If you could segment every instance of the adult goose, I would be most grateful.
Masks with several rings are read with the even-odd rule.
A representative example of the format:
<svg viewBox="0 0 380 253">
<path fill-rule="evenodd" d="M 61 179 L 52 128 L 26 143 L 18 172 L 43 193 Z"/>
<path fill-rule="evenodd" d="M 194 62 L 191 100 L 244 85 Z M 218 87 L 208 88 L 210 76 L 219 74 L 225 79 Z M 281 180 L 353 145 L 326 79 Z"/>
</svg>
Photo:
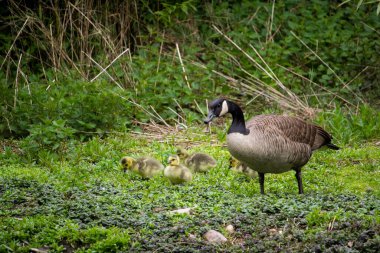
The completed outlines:
<svg viewBox="0 0 380 253">
<path fill-rule="evenodd" d="M 232 156 L 245 164 L 250 168 L 258 172 L 261 194 L 264 194 L 264 177 L 265 173 L 282 173 L 290 170 L 294 170 L 298 185 L 299 194 L 303 194 L 303 189 L 301 173 L 301 169 L 309 160 L 313 152 L 323 146 L 326 146 L 331 149 L 337 150 L 340 148 L 331 143 L 332 136 L 320 127 L 306 122 L 298 118 L 288 116 L 274 115 L 259 115 L 254 117 L 246 123 L 244 117 L 242 109 L 236 103 L 219 97 L 210 103 L 208 117 L 203 121 L 208 124 L 216 117 L 220 117 L 228 113 L 232 114 L 232 122 L 227 135 L 227 147 Z"/>
</svg>

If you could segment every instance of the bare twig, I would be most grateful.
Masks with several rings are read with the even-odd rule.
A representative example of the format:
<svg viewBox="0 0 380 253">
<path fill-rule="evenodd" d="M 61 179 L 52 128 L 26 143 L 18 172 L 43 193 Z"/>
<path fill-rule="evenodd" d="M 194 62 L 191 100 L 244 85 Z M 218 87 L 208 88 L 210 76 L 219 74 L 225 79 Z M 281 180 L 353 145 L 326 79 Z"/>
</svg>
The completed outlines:
<svg viewBox="0 0 380 253">
<path fill-rule="evenodd" d="M 106 73 L 111 80 L 121 89 L 123 89 L 123 87 L 108 73 L 106 69 L 105 69 L 90 56 L 84 52 L 83 53 L 88 57 L 89 57 L 90 60 L 94 63 L 102 70 L 101 73 Z M 89 82 L 93 82 L 95 80 L 94 78 Z"/>
<path fill-rule="evenodd" d="M 281 65 L 278 65 L 278 66 L 295 75 L 301 78 L 302 79 L 309 81 L 312 85 L 313 84 L 326 91 L 330 94 L 340 99 L 344 102 L 353 106 L 355 106 L 352 103 L 340 96 L 338 94 L 331 91 L 325 87 L 303 76 Z"/>
<path fill-rule="evenodd" d="M 300 101 L 296 95 L 287 88 L 285 86 L 279 79 L 275 74 L 273 71 L 262 57 L 254 47 L 250 44 L 250 46 L 265 65 L 269 71 L 270 71 L 273 77 L 272 77 L 276 83 L 276 84 L 280 86 L 280 88 L 284 90 L 288 95 L 294 99 L 300 106 L 304 106 L 304 104 Z M 262 66 L 261 68 L 263 68 Z"/>
<path fill-rule="evenodd" d="M 272 31 L 273 24 L 274 18 L 275 1 L 276 0 L 273 0 L 272 9 L 269 22 L 270 22 L 270 23 L 267 35 L 267 42 L 269 42 L 273 40 Z"/>
<path fill-rule="evenodd" d="M 242 86 L 249 90 L 256 92 L 254 93 L 264 94 L 275 101 L 281 98 L 280 103 L 282 105 L 293 109 L 298 108 L 297 111 L 302 108 L 303 110 L 308 111 L 310 110 L 295 94 L 288 89 L 284 85 L 275 74 L 274 72 L 254 47 L 251 44 L 250 46 L 254 51 L 255 53 L 264 64 L 263 66 L 244 50 L 238 45 L 230 38 L 221 31 L 215 26 L 212 27 L 225 38 L 229 42 L 233 45 L 249 59 L 254 65 L 257 68 L 264 73 L 274 81 L 289 97 L 282 94 L 278 91 L 269 86 L 262 81 L 255 77 L 248 71 L 247 71 L 239 65 L 241 70 L 253 79 L 250 82 L 255 85 L 251 87 L 243 83 L 242 82 Z M 238 83 L 237 79 L 228 77 L 227 79 L 234 83 Z M 239 62 L 239 60 L 229 54 L 229 55 L 235 62 Z M 226 75 L 219 72 L 216 74 L 226 77 Z M 271 95 L 266 91 L 270 90 L 270 94 Z"/>
<path fill-rule="evenodd" d="M 340 7 L 345 4 L 351 1 L 352 0 L 347 0 L 343 2 L 338 5 L 338 7 Z"/>
<path fill-rule="evenodd" d="M 69 5 L 70 5 L 82 15 L 92 26 L 96 29 L 99 34 L 103 34 L 103 31 L 88 17 L 79 9 L 75 5 L 70 2 Z M 112 42 L 107 39 L 106 36 L 101 36 L 101 37 L 112 51 L 113 48 L 115 48 L 112 46 Z"/>
<path fill-rule="evenodd" d="M 328 68 L 335 76 L 346 89 L 348 90 L 356 97 L 361 101 L 364 102 L 357 94 L 358 93 L 353 92 L 345 83 L 336 73 L 319 55 L 314 51 L 301 39 L 292 31 L 291 30 L 291 34 L 298 40 L 310 51 Z"/>
<path fill-rule="evenodd" d="M 378 31 L 373 27 L 369 25 L 362 21 L 361 22 L 361 23 L 373 31 L 379 35 L 380 35 L 380 31 Z M 380 2 L 379 3 L 380 5 Z"/>
<path fill-rule="evenodd" d="M 171 111 L 176 115 L 177 115 L 178 118 L 182 119 L 183 122 L 178 121 L 180 120 L 174 119 L 178 125 L 184 126 L 186 129 L 188 128 L 186 124 L 184 123 L 186 122 L 185 118 L 183 118 L 180 114 L 170 107 L 166 107 Z"/>
<path fill-rule="evenodd" d="M 180 51 L 178 44 L 179 43 L 176 43 L 176 47 L 178 55 L 182 69 L 184 76 L 185 81 L 189 89 L 191 89 L 188 79 L 184 65 L 182 59 Z"/>
<path fill-rule="evenodd" d="M 344 88 L 348 88 L 349 83 L 350 84 L 355 80 L 364 72 L 370 67 L 368 66 L 367 66 L 361 71 L 353 78 L 348 82 L 344 84 Z"/>
<path fill-rule="evenodd" d="M 157 66 L 156 70 L 156 74 L 158 74 L 160 68 L 161 58 L 163 47 L 163 42 L 161 42 L 159 52 Z M 157 84 L 157 81 L 155 81 L 154 86 L 155 88 Z"/>
<path fill-rule="evenodd" d="M 250 80 L 239 77 L 243 80 L 239 80 L 230 76 L 215 70 L 211 70 L 213 73 L 222 77 L 229 81 L 229 84 L 233 87 L 240 87 L 244 89 L 248 93 L 254 96 L 258 94 L 269 99 L 270 100 L 277 103 L 281 106 L 289 109 L 307 117 L 314 115 L 313 109 L 308 107 L 305 105 L 301 106 L 297 103 L 294 103 L 294 100 L 292 98 L 285 95 L 280 92 L 272 87 L 267 85 L 261 81 L 254 79 Z M 203 68 L 207 68 L 206 66 L 199 63 L 192 63 L 198 66 Z"/>
<path fill-rule="evenodd" d="M 185 114 L 185 113 L 182 107 L 178 102 L 176 99 L 173 99 L 177 105 L 180 109 L 183 114 L 184 116 Z"/>
<path fill-rule="evenodd" d="M 291 34 L 298 40 L 311 52 L 328 68 L 336 77 L 343 85 L 344 83 L 344 82 L 336 73 L 320 56 L 313 50 L 300 38 L 292 31 L 291 30 Z"/>
<path fill-rule="evenodd" d="M 5 56 L 3 61 L 0 67 L 1 70 L 3 66 L 9 55 L 13 48 L 15 44 L 15 43 L 23 30 L 28 22 L 30 17 L 28 15 L 27 17 L 21 28 L 18 32 L 11 46 L 7 52 L 6 56 Z"/>
<path fill-rule="evenodd" d="M 98 73 L 95 77 L 90 80 L 90 82 L 93 82 L 95 80 L 102 74 L 111 66 L 112 66 L 114 62 L 115 62 L 123 55 L 130 50 L 129 49 L 128 47 L 126 50 L 125 50 L 112 60 L 110 64 L 109 64 L 104 68 L 102 68 L 102 71 Z M 85 53 L 88 57 L 90 57 L 91 60 L 92 58 Z"/>
<path fill-rule="evenodd" d="M 20 71 L 20 65 L 22 57 L 22 53 L 19 58 L 19 60 L 17 66 L 17 71 L 15 81 L 15 86 L 14 93 L 15 91 L 14 98 L 14 108 L 16 108 L 17 101 L 18 89 L 18 78 Z"/>
<path fill-rule="evenodd" d="M 160 120 L 163 124 L 164 122 L 164 125 L 168 126 L 166 127 L 171 127 L 162 117 L 154 108 L 155 107 L 151 106 L 150 107 Z"/>
<path fill-rule="evenodd" d="M 196 103 L 197 108 L 202 115 L 205 116 L 205 114 L 195 99 L 194 100 L 195 105 Z"/>
<path fill-rule="evenodd" d="M 126 101 L 135 105 L 140 108 L 148 114 L 153 117 L 154 117 L 156 116 L 152 114 L 148 111 L 142 106 L 136 102 L 132 99 L 124 98 L 126 97 L 122 96 L 121 95 L 114 92 L 111 93 L 113 93 L 117 96 L 124 100 L 126 100 Z"/>
</svg>

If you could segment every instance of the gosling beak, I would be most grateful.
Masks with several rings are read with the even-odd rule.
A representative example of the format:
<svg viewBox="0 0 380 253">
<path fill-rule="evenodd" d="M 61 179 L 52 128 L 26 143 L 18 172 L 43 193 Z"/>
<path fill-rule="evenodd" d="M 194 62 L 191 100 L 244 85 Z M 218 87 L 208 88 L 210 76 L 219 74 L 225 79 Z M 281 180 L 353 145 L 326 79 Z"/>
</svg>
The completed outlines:
<svg viewBox="0 0 380 253">
<path fill-rule="evenodd" d="M 206 124 L 210 123 L 213 119 L 213 118 L 217 116 L 211 111 L 208 113 L 208 115 L 206 119 L 204 119 L 204 123 Z"/>
</svg>

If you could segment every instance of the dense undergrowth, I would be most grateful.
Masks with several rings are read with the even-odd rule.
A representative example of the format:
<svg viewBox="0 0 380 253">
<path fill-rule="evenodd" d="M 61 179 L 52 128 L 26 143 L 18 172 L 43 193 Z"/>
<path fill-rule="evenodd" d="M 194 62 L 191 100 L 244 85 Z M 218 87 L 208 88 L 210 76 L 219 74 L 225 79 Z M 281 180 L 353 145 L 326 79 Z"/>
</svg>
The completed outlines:
<svg viewBox="0 0 380 253">
<path fill-rule="evenodd" d="M 190 0 L 176 3 L 169 1 L 154 4 L 143 1 L 132 1 L 123 6 L 119 1 L 106 6 L 86 0 L 77 5 L 70 3 L 58 3 L 26 2 L 21 4 L 10 1 L 2 11 L 7 21 L 2 28 L 0 87 L 0 132 L 2 136 L 18 138 L 37 134 L 42 130 L 49 132 L 64 132 L 62 137 L 52 136 L 48 142 L 55 142 L 60 139 L 78 137 L 83 139 L 115 130 L 135 129 L 137 122 L 148 122 L 153 118 L 144 110 L 154 111 L 171 124 L 178 120 L 190 123 L 200 119 L 205 111 L 205 100 L 224 95 L 250 103 L 250 111 L 261 112 L 267 107 L 276 108 L 281 111 L 290 108 L 293 113 L 302 115 L 307 107 L 331 110 L 338 104 L 344 114 L 354 112 L 358 105 L 367 104 L 378 109 L 379 89 L 379 23 L 374 4 L 355 5 L 352 0 L 342 4 L 331 3 L 327 4 L 323 1 L 237 2 L 215 2 Z M 284 96 L 273 97 L 272 87 Z M 123 16 L 123 10 L 131 14 L 130 19 Z M 108 68 L 98 77 L 99 71 L 109 64 Z"/>
</svg>

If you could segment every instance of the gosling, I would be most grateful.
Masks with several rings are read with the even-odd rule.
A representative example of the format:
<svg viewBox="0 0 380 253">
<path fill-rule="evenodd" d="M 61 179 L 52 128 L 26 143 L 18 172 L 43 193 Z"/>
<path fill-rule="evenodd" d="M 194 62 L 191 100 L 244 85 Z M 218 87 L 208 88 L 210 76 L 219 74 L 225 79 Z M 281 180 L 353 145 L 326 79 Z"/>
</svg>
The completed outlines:
<svg viewBox="0 0 380 253">
<path fill-rule="evenodd" d="M 172 184 L 179 184 L 186 183 L 191 181 L 193 177 L 191 172 L 188 168 L 183 165 L 180 164 L 180 159 L 178 155 L 170 155 L 168 159 L 168 161 L 169 165 L 164 169 L 164 176 L 168 178 Z"/>
<path fill-rule="evenodd" d="M 184 160 L 184 164 L 193 172 L 206 172 L 215 167 L 217 164 L 216 160 L 212 157 L 206 154 L 202 153 L 197 153 L 189 154 L 184 148 L 180 147 L 177 150 L 177 154 L 180 158 Z"/>
<path fill-rule="evenodd" d="M 148 157 L 134 158 L 126 156 L 121 159 L 121 164 L 125 173 L 128 170 L 140 175 L 143 179 L 148 179 L 163 172 L 164 168 L 164 167 L 160 162 L 153 158 Z"/>
<path fill-rule="evenodd" d="M 252 178 L 256 178 L 258 175 L 259 174 L 255 171 L 251 169 L 245 164 L 241 162 L 235 158 L 231 156 L 229 160 L 229 168 L 233 171 L 245 174 L 247 177 Z"/>
</svg>

